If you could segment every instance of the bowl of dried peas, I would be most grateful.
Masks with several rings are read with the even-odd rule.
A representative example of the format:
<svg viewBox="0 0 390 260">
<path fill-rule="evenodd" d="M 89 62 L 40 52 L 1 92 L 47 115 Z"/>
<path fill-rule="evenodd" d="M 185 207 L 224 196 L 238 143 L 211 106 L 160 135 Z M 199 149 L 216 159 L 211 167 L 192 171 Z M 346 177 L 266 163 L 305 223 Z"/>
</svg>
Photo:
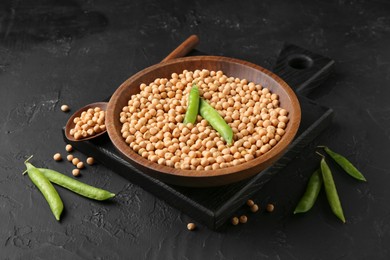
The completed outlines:
<svg viewBox="0 0 390 260">
<path fill-rule="evenodd" d="M 281 78 L 260 66 L 244 61 L 226 57 L 210 56 L 191 57 L 179 58 L 151 66 L 135 74 L 119 86 L 112 96 L 107 107 L 106 124 L 108 134 L 114 145 L 131 164 L 146 174 L 172 184 L 184 186 L 199 187 L 219 186 L 239 181 L 256 175 L 279 159 L 293 139 L 299 127 L 301 116 L 299 101 L 293 91 Z"/>
</svg>

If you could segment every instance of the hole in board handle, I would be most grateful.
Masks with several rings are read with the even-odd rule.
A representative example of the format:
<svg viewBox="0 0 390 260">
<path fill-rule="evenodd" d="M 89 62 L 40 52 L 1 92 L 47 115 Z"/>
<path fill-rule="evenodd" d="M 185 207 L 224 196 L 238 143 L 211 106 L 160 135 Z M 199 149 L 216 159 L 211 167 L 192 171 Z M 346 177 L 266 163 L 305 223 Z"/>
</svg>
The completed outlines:
<svg viewBox="0 0 390 260">
<path fill-rule="evenodd" d="M 299 70 L 301 70 L 309 68 L 313 65 L 313 61 L 309 56 L 301 54 L 295 54 L 288 57 L 288 65 L 293 68 Z"/>
</svg>

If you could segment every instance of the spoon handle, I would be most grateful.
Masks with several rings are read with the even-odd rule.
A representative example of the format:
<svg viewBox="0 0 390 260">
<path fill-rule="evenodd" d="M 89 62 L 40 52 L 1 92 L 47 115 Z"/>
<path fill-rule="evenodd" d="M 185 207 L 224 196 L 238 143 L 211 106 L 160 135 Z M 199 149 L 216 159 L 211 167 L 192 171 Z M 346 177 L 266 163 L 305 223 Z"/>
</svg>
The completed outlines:
<svg viewBox="0 0 390 260">
<path fill-rule="evenodd" d="M 183 57 L 189 53 L 192 49 L 196 47 L 196 46 L 199 42 L 199 39 L 197 35 L 192 35 L 189 37 L 183 42 L 167 56 L 160 62 L 165 62 L 169 60 L 181 57 Z"/>
</svg>

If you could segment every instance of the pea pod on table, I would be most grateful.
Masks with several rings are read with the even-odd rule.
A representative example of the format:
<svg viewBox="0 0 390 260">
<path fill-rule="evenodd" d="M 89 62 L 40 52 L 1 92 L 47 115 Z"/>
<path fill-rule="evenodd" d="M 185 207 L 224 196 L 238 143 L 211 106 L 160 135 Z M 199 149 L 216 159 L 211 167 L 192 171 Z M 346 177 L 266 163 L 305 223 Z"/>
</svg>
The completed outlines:
<svg viewBox="0 0 390 260">
<path fill-rule="evenodd" d="M 200 104 L 199 111 L 201 116 L 206 120 L 207 120 L 212 127 L 219 132 L 219 133 L 230 146 L 233 142 L 233 132 L 231 128 L 225 121 L 217 111 L 210 105 L 204 99 L 200 98 Z"/>
<path fill-rule="evenodd" d="M 106 200 L 114 197 L 116 195 L 110 192 L 103 189 L 97 188 L 84 183 L 69 177 L 56 171 L 49 169 L 39 168 L 38 170 L 48 179 L 52 182 L 63 187 L 68 189 L 76 193 L 89 198 L 101 201 L 102 200 Z"/>
<path fill-rule="evenodd" d="M 194 124 L 196 121 L 199 109 L 199 90 L 196 84 L 194 84 L 191 89 L 188 97 L 188 101 L 187 110 L 184 119 L 183 123 L 185 124 L 190 123 Z"/>
<path fill-rule="evenodd" d="M 48 178 L 43 175 L 42 172 L 35 167 L 30 163 L 26 160 L 25 164 L 27 168 L 27 172 L 29 177 L 31 180 L 41 192 L 50 206 L 51 210 L 55 217 L 58 222 L 60 219 L 61 214 L 64 208 L 63 203 L 58 193 L 51 183 L 48 179 Z"/>
<path fill-rule="evenodd" d="M 330 169 L 325 160 L 325 158 L 322 154 L 321 164 L 321 171 L 325 189 L 328 201 L 332 211 L 344 224 L 346 222 L 344 215 L 340 200 L 338 194 L 333 178 L 332 173 Z"/>
<path fill-rule="evenodd" d="M 347 159 L 343 156 L 333 151 L 327 147 L 325 146 L 318 146 L 322 148 L 323 148 L 326 153 L 341 167 L 344 171 L 354 178 L 361 181 L 367 181 L 366 179 L 360 171 Z"/>
<path fill-rule="evenodd" d="M 317 169 L 312 175 L 309 180 L 307 186 L 306 190 L 304 194 L 300 200 L 294 211 L 294 214 L 299 213 L 303 213 L 308 211 L 311 209 L 315 202 L 321 189 L 323 182 L 321 174 L 321 169 Z"/>
</svg>

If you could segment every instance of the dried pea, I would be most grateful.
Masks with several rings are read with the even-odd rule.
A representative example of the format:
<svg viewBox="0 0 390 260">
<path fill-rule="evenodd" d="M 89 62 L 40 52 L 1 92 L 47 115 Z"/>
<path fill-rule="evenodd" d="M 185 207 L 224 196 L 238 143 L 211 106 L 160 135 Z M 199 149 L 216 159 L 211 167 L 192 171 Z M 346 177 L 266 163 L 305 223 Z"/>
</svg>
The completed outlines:
<svg viewBox="0 0 390 260">
<path fill-rule="evenodd" d="M 239 219 L 237 217 L 233 217 L 231 220 L 231 223 L 234 225 L 238 225 L 239 223 Z"/>
<path fill-rule="evenodd" d="M 190 231 L 192 231 L 196 229 L 196 225 L 193 223 L 188 223 L 187 225 L 187 229 Z"/>
<path fill-rule="evenodd" d="M 244 224 L 247 223 L 248 218 L 247 217 L 246 215 L 242 215 L 241 217 L 240 215 L 239 222 Z"/>
<path fill-rule="evenodd" d="M 53 159 L 56 161 L 61 161 L 62 159 L 62 157 L 60 153 L 56 153 L 55 155 L 54 153 Z"/>
</svg>

